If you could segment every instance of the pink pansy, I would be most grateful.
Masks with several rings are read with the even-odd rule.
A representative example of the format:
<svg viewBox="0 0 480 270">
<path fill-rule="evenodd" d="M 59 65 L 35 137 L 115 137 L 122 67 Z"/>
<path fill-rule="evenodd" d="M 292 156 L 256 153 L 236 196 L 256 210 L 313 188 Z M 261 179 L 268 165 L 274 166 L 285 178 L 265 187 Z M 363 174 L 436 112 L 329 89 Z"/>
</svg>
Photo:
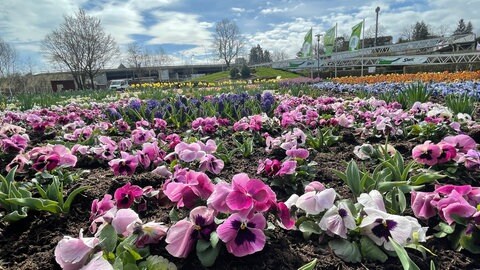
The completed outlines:
<svg viewBox="0 0 480 270">
<path fill-rule="evenodd" d="M 239 121 L 234 123 L 233 128 L 233 129 L 235 132 L 248 130 L 249 126 L 250 127 L 249 123 L 245 122 L 242 122 L 241 120 Z"/>
<path fill-rule="evenodd" d="M 132 147 L 132 141 L 128 138 L 126 139 L 122 139 L 118 144 L 118 150 L 121 151 L 129 151 Z"/>
<path fill-rule="evenodd" d="M 251 116 L 249 124 L 252 131 L 260 131 L 262 127 L 262 116 L 260 115 L 255 115 Z"/>
<path fill-rule="evenodd" d="M 300 209 L 304 210 L 308 214 L 313 215 L 317 215 L 326 210 L 331 208 L 333 206 L 336 195 L 334 188 L 330 188 L 319 192 L 313 191 L 307 192 L 298 198 L 295 205 Z"/>
<path fill-rule="evenodd" d="M 232 192 L 226 196 L 226 203 L 229 208 L 233 211 L 247 211 L 247 212 L 251 210 L 263 212 L 270 208 L 271 195 L 273 192 L 269 186 L 264 183 L 260 180 L 256 179 L 250 179 L 246 173 L 241 173 L 233 176 L 232 181 Z"/>
<path fill-rule="evenodd" d="M 218 236 L 226 245 L 228 252 L 238 257 L 249 255 L 262 250 L 265 246 L 266 238 L 263 231 L 266 226 L 266 221 L 264 216 L 259 213 L 255 214 L 250 218 L 241 215 L 237 213 L 233 214 L 226 220 L 217 229 Z"/>
<path fill-rule="evenodd" d="M 166 242 L 167 243 L 166 250 L 173 256 L 180 258 L 186 258 L 192 249 L 196 241 L 200 239 L 209 241 L 211 232 L 215 231 L 215 225 L 214 221 L 215 215 L 215 210 L 203 206 L 199 206 L 190 211 L 189 219 L 184 219 L 179 221 L 172 226 L 170 228 L 167 233 Z"/>
<path fill-rule="evenodd" d="M 295 216 L 290 213 L 290 208 L 283 202 L 279 202 L 276 204 L 277 216 L 280 222 L 279 224 L 285 229 L 290 230 L 294 228 L 295 226 L 295 221 L 296 223 Z"/>
<path fill-rule="evenodd" d="M 321 183 L 317 181 L 313 181 L 306 185 L 304 191 L 307 192 L 315 191 L 318 192 L 325 190 L 325 186 Z"/>
<path fill-rule="evenodd" d="M 431 203 L 434 198 L 439 198 L 438 195 L 433 192 L 420 192 L 412 191 L 411 194 L 411 207 L 415 216 L 418 218 L 424 219 L 428 219 L 436 215 L 436 213 L 435 209 Z"/>
<path fill-rule="evenodd" d="M 129 231 L 129 226 L 133 226 L 137 223 L 141 223 L 141 221 L 137 213 L 131 209 L 119 209 L 116 213 L 111 222 L 112 227 L 114 228 L 117 233 L 122 235 L 125 237 L 132 233 L 130 229 Z"/>
<path fill-rule="evenodd" d="M 103 252 L 97 252 L 93 257 L 86 265 L 79 269 L 82 270 L 112 270 L 114 269 L 112 265 L 103 257 Z"/>
<path fill-rule="evenodd" d="M 114 159 L 110 161 L 108 163 L 111 168 L 116 176 L 121 175 L 132 175 L 135 171 L 138 164 L 138 162 L 137 157 L 129 154 L 125 152 L 121 152 L 121 158 L 119 159 Z"/>
<path fill-rule="evenodd" d="M 42 171 L 46 170 L 50 171 L 54 169 L 58 166 L 60 162 L 60 158 L 58 154 L 54 153 L 51 153 L 47 155 L 42 155 L 38 156 L 38 158 L 33 161 L 32 168 L 39 172 Z"/>
<path fill-rule="evenodd" d="M 442 219 L 446 221 L 450 225 L 455 221 L 453 215 L 461 217 L 468 218 L 472 216 L 476 212 L 476 208 L 468 203 L 464 196 L 465 194 L 459 189 L 460 193 L 454 188 L 447 196 L 442 198 L 438 200 L 433 201 L 432 204 L 439 210 L 439 214 Z"/>
<path fill-rule="evenodd" d="M 227 206 L 226 199 L 227 197 L 233 190 L 230 184 L 223 181 L 221 181 L 215 185 L 213 192 L 210 196 L 207 201 L 207 205 L 212 208 L 219 212 L 226 213 L 230 213 L 231 211 L 229 207 Z"/>
<path fill-rule="evenodd" d="M 160 166 L 159 166 L 152 171 L 152 173 L 162 176 L 166 178 L 170 178 L 172 175 L 172 174 L 168 168 L 164 165 Z"/>
<path fill-rule="evenodd" d="M 465 167 L 469 170 L 473 170 L 480 169 L 480 151 L 474 150 L 468 150 L 468 152 L 461 157 L 458 161 L 459 163 L 463 162 Z"/>
<path fill-rule="evenodd" d="M 54 255 L 55 253 L 55 259 L 62 269 L 69 270 L 75 270 L 79 269 L 84 266 L 95 247 L 99 244 L 100 240 L 94 237 L 92 238 L 83 238 L 83 234 L 81 229 L 80 233 L 79 238 L 74 238 L 66 236 L 61 240 L 59 242 L 55 248 Z"/>
<path fill-rule="evenodd" d="M 205 144 L 203 142 L 199 141 L 195 142 L 200 146 L 201 151 L 203 151 L 207 154 L 212 154 L 216 152 L 217 148 L 217 146 L 214 140 L 209 139 Z"/>
<path fill-rule="evenodd" d="M 370 208 L 377 209 L 381 211 L 386 212 L 385 204 L 384 203 L 382 194 L 378 191 L 377 190 L 373 190 L 368 193 L 362 193 L 357 199 L 358 202 L 366 208 Z"/>
<path fill-rule="evenodd" d="M 165 120 L 158 118 L 154 118 L 153 123 L 153 127 L 158 130 L 165 130 L 167 126 L 167 122 Z"/>
<path fill-rule="evenodd" d="M 412 151 L 412 156 L 414 160 L 420 163 L 431 166 L 437 164 L 439 158 L 442 152 L 441 148 L 437 145 L 434 144 L 427 140 L 424 144 L 415 146 Z"/>
<path fill-rule="evenodd" d="M 117 189 L 114 194 L 114 197 L 118 208 L 129 208 L 135 201 L 140 199 L 143 194 L 143 189 L 137 185 L 133 185 L 129 182 L 122 187 Z"/>
<path fill-rule="evenodd" d="M 210 179 L 206 174 L 201 172 L 196 172 L 191 170 L 186 173 L 185 179 L 175 182 L 170 182 L 164 185 L 163 189 L 164 193 L 172 202 L 176 202 L 178 207 L 186 207 L 191 208 L 195 206 L 199 199 L 206 200 L 212 193 L 214 189 L 214 186 Z"/>
<path fill-rule="evenodd" d="M 59 165 L 60 166 L 70 167 L 74 167 L 75 166 L 77 161 L 77 157 L 71 154 L 70 150 L 64 146 L 62 145 L 54 145 L 52 149 L 54 153 L 58 154 L 59 158 L 60 158 Z"/>
<path fill-rule="evenodd" d="M 87 155 L 89 150 L 89 147 L 84 145 L 76 144 L 71 148 L 71 154 L 73 155 L 77 155 L 78 152 L 81 155 Z"/>
<path fill-rule="evenodd" d="M 279 176 L 290 175 L 295 173 L 295 171 L 297 163 L 295 160 L 285 160 L 281 165 L 280 169 L 275 175 Z"/>
<path fill-rule="evenodd" d="M 126 132 L 130 130 L 130 127 L 128 123 L 122 119 L 121 119 L 114 121 L 114 125 L 118 130 L 118 131 L 122 132 Z"/>
<path fill-rule="evenodd" d="M 455 158 L 457 154 L 457 152 L 456 148 L 452 145 L 448 143 L 441 142 L 441 143 L 436 144 L 440 147 L 441 151 L 440 155 L 438 158 L 438 163 L 440 164 L 445 163 Z"/>
<path fill-rule="evenodd" d="M 168 144 L 169 142 L 169 149 L 174 149 L 178 143 L 179 144 L 181 141 L 181 137 L 179 135 L 174 133 L 175 134 L 171 134 L 165 137 L 165 140 Z"/>
<path fill-rule="evenodd" d="M 18 154 L 5 168 L 7 172 L 8 172 L 16 166 L 18 166 L 16 172 L 21 173 L 22 173 L 26 172 L 25 167 L 29 162 L 29 160 L 26 155 L 27 154 Z"/>
<path fill-rule="evenodd" d="M 191 162 L 195 160 L 200 159 L 206 155 L 205 151 L 201 150 L 201 146 L 200 145 L 196 143 L 192 143 L 188 144 L 184 142 L 181 142 L 175 146 L 175 153 L 178 155 L 179 159 L 185 162 Z"/>
<path fill-rule="evenodd" d="M 115 202 L 110 194 L 105 194 L 102 200 L 95 199 L 92 203 L 91 208 L 90 221 L 92 221 L 98 217 L 104 215 L 107 211 L 111 209 L 115 206 Z"/>
<path fill-rule="evenodd" d="M 294 147 L 286 151 L 286 155 L 293 158 L 305 159 L 308 158 L 309 154 L 309 152 L 307 149 L 299 148 Z"/>
<path fill-rule="evenodd" d="M 206 155 L 200 159 L 200 165 L 199 169 L 202 171 L 207 171 L 211 173 L 216 174 L 218 175 L 222 170 L 224 167 L 224 161 L 220 159 L 215 158 L 212 154 L 208 154 Z"/>
<path fill-rule="evenodd" d="M 148 128 L 150 127 L 150 123 L 147 121 L 143 119 L 139 121 L 136 121 L 135 123 L 135 127 L 138 128 L 142 127 L 143 128 Z"/>
<path fill-rule="evenodd" d="M 28 135 L 24 134 L 24 135 L 15 134 L 10 137 L 11 138 L 4 139 L 0 141 L 0 145 L 3 152 L 11 154 L 15 154 L 23 151 L 27 147 L 29 140 L 29 139 Z"/>
<path fill-rule="evenodd" d="M 153 141 L 155 137 L 155 133 L 151 130 L 146 130 L 141 127 L 138 128 L 132 131 L 132 135 L 131 137 L 134 144 L 140 145 L 147 142 Z"/>
<path fill-rule="evenodd" d="M 151 244 L 156 244 L 167 235 L 168 227 L 161 223 L 152 222 L 148 222 L 148 223 L 141 225 L 139 225 L 138 230 L 133 230 L 138 233 L 139 233 L 139 235 L 135 243 L 136 246 L 142 248 L 146 246 L 144 245 Z"/>
<path fill-rule="evenodd" d="M 347 204 L 341 201 L 338 206 L 333 205 L 329 210 L 328 209 L 322 218 L 319 223 L 320 228 L 325 231 L 330 235 L 337 235 L 347 240 L 347 229 L 353 230 L 357 228 L 355 220 Z"/>
<path fill-rule="evenodd" d="M 272 176 L 276 174 L 280 169 L 281 165 L 281 163 L 279 160 L 275 159 L 271 160 L 267 158 L 264 161 L 260 160 L 257 169 L 257 174 L 261 174 L 263 171 L 268 176 Z"/>
<path fill-rule="evenodd" d="M 454 146 L 459 152 L 466 153 L 470 150 L 475 149 L 477 145 L 475 141 L 470 136 L 462 134 L 454 136 L 449 136 L 445 137 L 442 141 L 450 144 Z"/>
</svg>

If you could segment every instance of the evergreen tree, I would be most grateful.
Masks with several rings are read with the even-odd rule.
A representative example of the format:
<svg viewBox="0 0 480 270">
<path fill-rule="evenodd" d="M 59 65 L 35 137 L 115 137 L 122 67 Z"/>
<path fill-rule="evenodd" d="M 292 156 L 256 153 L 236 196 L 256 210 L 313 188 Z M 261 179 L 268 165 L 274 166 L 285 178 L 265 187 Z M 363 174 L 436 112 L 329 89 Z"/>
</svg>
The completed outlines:
<svg viewBox="0 0 480 270">
<path fill-rule="evenodd" d="M 454 35 L 458 35 L 463 34 L 466 32 L 466 26 L 464 20 L 465 19 L 460 19 L 458 23 L 458 25 L 455 31 L 454 30 Z"/>
<path fill-rule="evenodd" d="M 263 56 L 264 56 L 263 60 L 265 60 L 262 62 L 267 63 L 272 62 L 271 55 L 270 57 L 270 52 L 267 50 L 265 50 Z"/>
<path fill-rule="evenodd" d="M 428 27 L 424 21 L 420 21 L 422 22 L 417 22 L 414 27 L 412 35 L 412 40 L 422 40 L 427 39 L 430 34 L 429 31 Z"/>
<path fill-rule="evenodd" d="M 470 34 L 473 33 L 473 27 L 471 22 L 469 21 L 466 27 L 466 31 L 465 32 L 466 34 Z"/>
</svg>

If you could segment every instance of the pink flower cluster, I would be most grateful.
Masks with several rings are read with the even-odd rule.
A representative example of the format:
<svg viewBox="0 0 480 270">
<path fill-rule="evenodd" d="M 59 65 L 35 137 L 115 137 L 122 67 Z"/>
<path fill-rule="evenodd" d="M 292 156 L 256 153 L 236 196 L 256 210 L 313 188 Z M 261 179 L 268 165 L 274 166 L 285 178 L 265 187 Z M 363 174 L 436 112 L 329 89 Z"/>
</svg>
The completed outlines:
<svg viewBox="0 0 480 270">
<path fill-rule="evenodd" d="M 477 146 L 476 142 L 472 138 L 467 135 L 457 135 L 455 136 L 446 136 L 439 144 L 435 144 L 430 141 L 426 141 L 426 142 L 413 148 L 412 153 L 413 159 L 419 163 L 431 166 L 448 162 L 452 160 L 458 163 L 463 163 L 467 169 L 476 169 L 480 168 L 480 152 L 476 150 Z"/>
<path fill-rule="evenodd" d="M 416 217 L 423 219 L 428 219 L 435 216 L 437 212 L 441 219 L 450 225 L 455 222 L 454 216 L 466 219 L 472 221 L 476 226 L 480 225 L 480 211 L 476 208 L 480 203 L 480 188 L 467 185 L 462 186 L 450 185 L 446 185 L 442 186 L 437 186 L 433 192 L 421 192 L 411 191 L 411 207 Z"/>
<path fill-rule="evenodd" d="M 202 133 L 203 134 L 214 134 L 220 126 L 228 126 L 229 124 L 229 120 L 227 119 L 222 118 L 212 117 L 201 118 L 199 117 L 192 122 L 192 128 L 194 131 L 198 131 Z"/>
<path fill-rule="evenodd" d="M 262 123 L 263 123 L 262 119 L 262 115 L 252 115 L 254 116 L 245 117 L 234 123 L 233 128 L 234 132 L 243 131 L 260 131 L 262 128 Z"/>
</svg>

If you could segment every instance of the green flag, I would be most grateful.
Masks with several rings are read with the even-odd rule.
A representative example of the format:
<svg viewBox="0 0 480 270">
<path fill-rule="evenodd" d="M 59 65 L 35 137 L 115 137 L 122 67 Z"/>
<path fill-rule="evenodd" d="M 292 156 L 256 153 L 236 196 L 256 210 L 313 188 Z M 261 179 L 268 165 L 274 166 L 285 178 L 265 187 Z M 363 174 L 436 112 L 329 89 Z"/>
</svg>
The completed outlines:
<svg viewBox="0 0 480 270">
<path fill-rule="evenodd" d="M 354 51 L 358 49 L 360 44 L 360 38 L 362 30 L 363 25 L 363 21 L 352 27 L 352 33 L 349 42 L 349 49 L 350 51 Z"/>
<path fill-rule="evenodd" d="M 298 54 L 298 57 L 303 58 L 308 58 L 312 56 L 312 27 L 307 33 L 304 38 L 304 42 L 301 50 Z"/>
<path fill-rule="evenodd" d="M 325 53 L 326 55 L 330 55 L 333 51 L 335 40 L 336 30 L 336 26 L 333 26 L 331 29 L 327 30 L 324 37 L 324 41 Z"/>
</svg>

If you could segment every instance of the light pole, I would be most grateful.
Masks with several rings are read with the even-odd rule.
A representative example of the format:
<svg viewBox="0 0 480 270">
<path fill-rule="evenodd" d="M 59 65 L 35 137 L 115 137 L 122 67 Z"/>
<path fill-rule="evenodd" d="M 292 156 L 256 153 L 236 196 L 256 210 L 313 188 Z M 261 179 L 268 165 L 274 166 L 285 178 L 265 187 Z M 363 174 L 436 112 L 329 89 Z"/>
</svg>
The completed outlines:
<svg viewBox="0 0 480 270">
<path fill-rule="evenodd" d="M 378 17 L 380 9 L 381 8 L 377 6 L 375 10 L 376 14 L 376 23 L 375 32 L 374 47 L 378 46 L 377 45 L 377 41 L 378 29 Z"/>
<path fill-rule="evenodd" d="M 319 62 L 320 58 L 320 47 L 319 47 L 321 36 L 322 38 L 323 34 L 318 34 L 314 35 L 317 37 L 317 75 L 319 78 L 320 66 Z"/>
</svg>

